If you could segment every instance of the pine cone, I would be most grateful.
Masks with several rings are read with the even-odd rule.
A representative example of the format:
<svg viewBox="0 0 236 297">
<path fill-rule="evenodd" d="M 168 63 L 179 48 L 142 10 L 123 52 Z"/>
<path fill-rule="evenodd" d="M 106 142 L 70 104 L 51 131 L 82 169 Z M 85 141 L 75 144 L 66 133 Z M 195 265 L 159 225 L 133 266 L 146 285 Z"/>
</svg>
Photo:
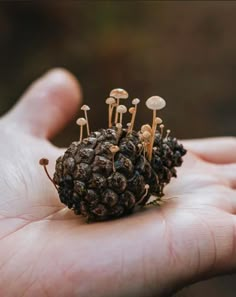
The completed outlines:
<svg viewBox="0 0 236 297">
<path fill-rule="evenodd" d="M 132 120 L 127 124 L 128 128 L 124 130 L 122 124 L 123 114 L 127 112 L 126 106 L 119 104 L 120 100 L 127 99 L 129 94 L 124 90 L 119 88 L 111 91 L 110 97 L 105 100 L 108 107 L 108 124 L 109 128 L 90 133 L 87 112 L 91 109 L 85 104 L 81 108 L 84 112 L 85 118 L 78 118 L 77 123 L 80 127 L 80 138 L 78 142 L 73 142 L 62 157 L 57 158 L 55 174 L 52 180 L 47 170 L 48 159 L 42 158 L 39 163 L 43 166 L 48 177 L 58 191 L 60 200 L 77 214 L 81 214 L 86 217 L 88 221 L 98 221 L 116 218 L 132 213 L 136 205 L 145 206 L 151 195 L 156 196 L 156 201 L 162 199 L 164 186 L 170 182 L 171 178 L 177 176 L 175 167 L 182 166 L 182 157 L 187 153 L 182 145 L 178 143 L 176 138 L 170 137 L 170 130 L 167 130 L 167 136 L 163 137 L 164 126 L 161 119 L 155 113 L 165 107 L 166 103 L 164 99 L 158 96 L 153 96 L 147 99 L 146 105 L 153 113 L 152 127 L 145 123 L 139 132 L 134 131 L 134 124 L 138 105 L 140 101 L 137 97 L 132 100 L 133 107 L 129 108 Z M 88 138 L 83 139 L 83 128 L 86 124 Z M 113 121 L 113 112 L 115 108 L 115 117 Z M 160 129 L 157 129 L 158 124 Z"/>
<path fill-rule="evenodd" d="M 151 196 L 162 197 L 164 186 L 169 183 L 172 177 L 176 177 L 176 172 L 175 167 L 181 166 L 182 162 L 182 157 L 186 152 L 182 145 L 177 142 L 176 138 L 168 137 L 163 139 L 158 131 L 155 134 L 151 162 L 147 159 L 139 133 L 133 131 L 129 134 L 125 129 L 121 130 L 115 128 L 103 129 L 96 132 L 92 132 L 88 138 L 84 139 L 81 143 L 77 142 L 73 142 L 67 150 L 64 155 L 58 158 L 56 164 L 56 169 L 53 180 L 58 189 L 60 200 L 77 214 L 81 214 L 86 217 L 89 221 L 97 221 L 115 218 L 130 214 L 134 209 L 136 205 L 145 205 Z M 114 155 L 110 149 L 113 146 L 117 146 L 118 150 Z"/>
</svg>

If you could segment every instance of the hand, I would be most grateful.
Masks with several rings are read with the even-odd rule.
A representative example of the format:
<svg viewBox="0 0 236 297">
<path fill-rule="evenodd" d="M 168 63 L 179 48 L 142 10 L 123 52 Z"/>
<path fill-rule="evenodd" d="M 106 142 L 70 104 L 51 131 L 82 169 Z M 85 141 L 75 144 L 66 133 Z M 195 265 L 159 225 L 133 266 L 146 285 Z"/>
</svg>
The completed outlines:
<svg viewBox="0 0 236 297">
<path fill-rule="evenodd" d="M 50 161 L 51 166 L 49 170 L 52 174 L 55 160 L 63 152 L 46 141 L 51 137 L 71 118 L 80 102 L 80 89 L 74 77 L 63 70 L 53 70 L 33 84 L 13 110 L 0 120 L 0 186 L 1 190 L 0 209 L 0 296 L 8 297 L 29 296 L 86 296 L 130 296 L 162 296 L 198 280 L 219 274 L 234 271 L 236 267 L 236 223 L 235 219 L 236 207 L 236 140 L 232 138 L 190 141 L 184 142 L 189 151 L 185 158 L 183 167 L 178 170 L 178 176 L 166 189 L 165 203 L 160 207 L 148 207 L 128 217 L 108 222 L 87 224 L 83 218 L 66 209 L 59 201 L 57 193 L 38 164 L 40 158 L 46 156 Z"/>
</svg>

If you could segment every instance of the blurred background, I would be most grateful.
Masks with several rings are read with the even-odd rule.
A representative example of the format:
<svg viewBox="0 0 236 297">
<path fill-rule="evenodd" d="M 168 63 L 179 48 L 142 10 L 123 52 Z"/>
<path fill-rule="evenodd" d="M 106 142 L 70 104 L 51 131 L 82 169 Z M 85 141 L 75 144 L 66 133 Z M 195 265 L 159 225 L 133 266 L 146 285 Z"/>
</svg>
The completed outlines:
<svg viewBox="0 0 236 297">
<path fill-rule="evenodd" d="M 232 1 L 89 1 L 65 1 L 46 3 L 23 1 L 0 2 L 0 115 L 7 111 L 16 101 L 30 83 L 52 67 L 65 67 L 75 74 L 82 84 L 85 103 L 91 106 L 90 117 L 92 129 L 96 129 L 107 125 L 107 106 L 103 103 L 112 88 L 119 87 L 126 88 L 132 98 L 137 97 L 144 101 L 140 104 L 145 106 L 145 99 L 152 95 L 159 95 L 166 99 L 168 106 L 160 115 L 178 138 L 190 138 L 229 135 L 236 135 L 235 117 L 236 113 L 236 2 Z M 226 297 L 236 296 L 235 276 L 216 279 L 187 288 L 175 296 L 203 296 Z M 78 136 L 78 128 L 73 122 L 52 141 L 57 145 L 66 146 Z M 139 124 L 152 121 L 150 111 L 145 108 L 139 108 L 138 119 Z"/>
</svg>

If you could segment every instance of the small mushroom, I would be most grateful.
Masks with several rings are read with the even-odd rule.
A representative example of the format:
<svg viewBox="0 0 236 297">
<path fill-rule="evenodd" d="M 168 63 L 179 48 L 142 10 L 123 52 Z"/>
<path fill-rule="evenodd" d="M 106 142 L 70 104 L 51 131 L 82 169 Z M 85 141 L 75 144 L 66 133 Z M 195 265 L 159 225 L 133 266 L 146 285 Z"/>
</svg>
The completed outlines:
<svg viewBox="0 0 236 297">
<path fill-rule="evenodd" d="M 167 132 L 166 135 L 166 140 L 168 140 L 168 138 L 171 132 L 172 131 L 168 129 L 166 132 Z"/>
<path fill-rule="evenodd" d="M 145 184 L 144 190 L 145 188 L 145 193 L 144 194 L 141 198 L 141 199 L 136 203 L 140 205 L 143 201 L 146 196 L 148 195 L 149 189 L 150 188 L 149 184 Z"/>
<path fill-rule="evenodd" d="M 129 132 L 132 132 L 134 125 L 136 115 L 137 111 L 137 106 L 140 102 L 140 99 L 136 98 L 132 100 L 132 104 L 134 105 L 134 112 L 132 113 L 131 126 Z"/>
<path fill-rule="evenodd" d="M 117 108 L 117 113 L 120 114 L 120 118 L 119 123 L 122 125 L 123 114 L 127 112 L 127 110 L 126 106 L 122 105 L 119 105 Z"/>
<path fill-rule="evenodd" d="M 164 128 L 165 127 L 164 124 L 162 124 L 160 125 L 161 135 L 160 133 L 162 139 L 163 136 Z"/>
<path fill-rule="evenodd" d="M 150 109 L 153 110 L 153 114 L 152 129 L 152 137 L 151 144 L 155 143 L 154 142 L 155 136 L 155 132 L 157 124 L 156 122 L 155 124 L 156 118 L 156 111 L 159 110 L 163 109 L 166 105 L 166 101 L 162 98 L 158 96 L 153 96 L 149 98 L 148 98 L 146 102 L 146 106 Z M 151 161 L 152 155 L 152 149 L 153 145 L 150 145 L 149 152 L 149 161 Z"/>
<path fill-rule="evenodd" d="M 88 120 L 87 111 L 91 110 L 89 109 L 91 108 L 87 105 L 83 105 L 81 108 L 81 110 L 85 111 L 84 112 L 85 118 L 87 122 L 86 124 L 87 128 L 87 134 L 89 137 L 90 133 L 89 124 Z"/>
<path fill-rule="evenodd" d="M 110 129 L 112 126 L 112 115 L 113 111 L 116 101 L 114 98 L 110 97 L 108 97 L 105 102 L 106 102 L 107 105 L 108 103 L 108 125 Z"/>
<path fill-rule="evenodd" d="M 48 178 L 52 183 L 56 189 L 57 190 L 58 190 L 57 186 L 53 179 L 50 175 L 47 169 L 47 165 L 49 164 L 49 160 L 45 158 L 43 158 L 39 160 L 39 164 L 42 166 L 43 166 L 45 172 Z"/>
<path fill-rule="evenodd" d="M 110 93 L 110 97 L 116 98 L 117 102 L 116 106 L 118 107 L 120 103 L 120 99 L 126 99 L 128 98 L 128 94 L 126 90 L 119 88 L 115 88 L 117 89 L 113 89 Z M 118 121 L 118 114 L 117 109 L 116 107 L 115 120 L 115 125 Z"/>
<path fill-rule="evenodd" d="M 115 145 L 113 145 L 108 149 L 111 151 L 112 155 L 113 171 L 114 172 L 116 172 L 114 161 L 115 154 L 119 151 L 119 147 Z"/>
<path fill-rule="evenodd" d="M 81 117 L 82 118 L 78 118 L 76 122 L 76 124 L 80 126 L 80 136 L 79 143 L 81 143 L 83 138 L 83 126 L 87 124 L 87 122 L 85 118 Z"/>
</svg>

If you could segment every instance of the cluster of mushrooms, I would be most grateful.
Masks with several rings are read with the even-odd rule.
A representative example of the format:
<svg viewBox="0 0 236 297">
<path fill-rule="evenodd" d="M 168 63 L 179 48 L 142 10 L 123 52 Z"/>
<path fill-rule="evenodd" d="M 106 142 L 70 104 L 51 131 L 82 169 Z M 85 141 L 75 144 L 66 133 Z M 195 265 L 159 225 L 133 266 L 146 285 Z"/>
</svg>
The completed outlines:
<svg viewBox="0 0 236 297">
<path fill-rule="evenodd" d="M 132 101 L 133 107 L 128 108 L 124 105 L 120 104 L 120 100 L 127 99 L 129 95 L 125 90 L 120 88 L 116 88 L 111 91 L 109 96 L 105 101 L 108 106 L 108 127 L 111 128 L 114 126 L 121 132 L 123 127 L 123 115 L 128 111 L 131 115 L 131 119 L 129 123 L 127 123 L 127 133 L 132 133 L 134 127 L 135 119 L 137 112 L 137 107 L 141 100 L 135 97 Z M 164 126 L 161 118 L 157 117 L 157 111 L 163 109 L 166 105 L 166 101 L 162 98 L 158 96 L 152 96 L 146 100 L 146 104 L 147 108 L 153 111 L 153 115 L 152 126 L 146 124 L 141 127 L 140 134 L 142 141 L 144 153 L 147 154 L 149 161 L 151 161 L 152 155 L 153 146 L 155 137 L 155 133 L 158 125 L 160 125 L 161 135 L 163 137 L 163 132 Z M 76 122 L 80 127 L 80 135 L 79 142 L 82 142 L 83 138 L 83 127 L 86 126 L 87 132 L 87 136 L 90 136 L 90 131 L 87 112 L 91 109 L 88 105 L 83 105 L 80 109 L 84 111 L 84 117 L 78 118 Z M 167 130 L 167 138 L 169 135 L 171 130 Z M 114 150 L 116 148 L 110 148 Z"/>
</svg>

